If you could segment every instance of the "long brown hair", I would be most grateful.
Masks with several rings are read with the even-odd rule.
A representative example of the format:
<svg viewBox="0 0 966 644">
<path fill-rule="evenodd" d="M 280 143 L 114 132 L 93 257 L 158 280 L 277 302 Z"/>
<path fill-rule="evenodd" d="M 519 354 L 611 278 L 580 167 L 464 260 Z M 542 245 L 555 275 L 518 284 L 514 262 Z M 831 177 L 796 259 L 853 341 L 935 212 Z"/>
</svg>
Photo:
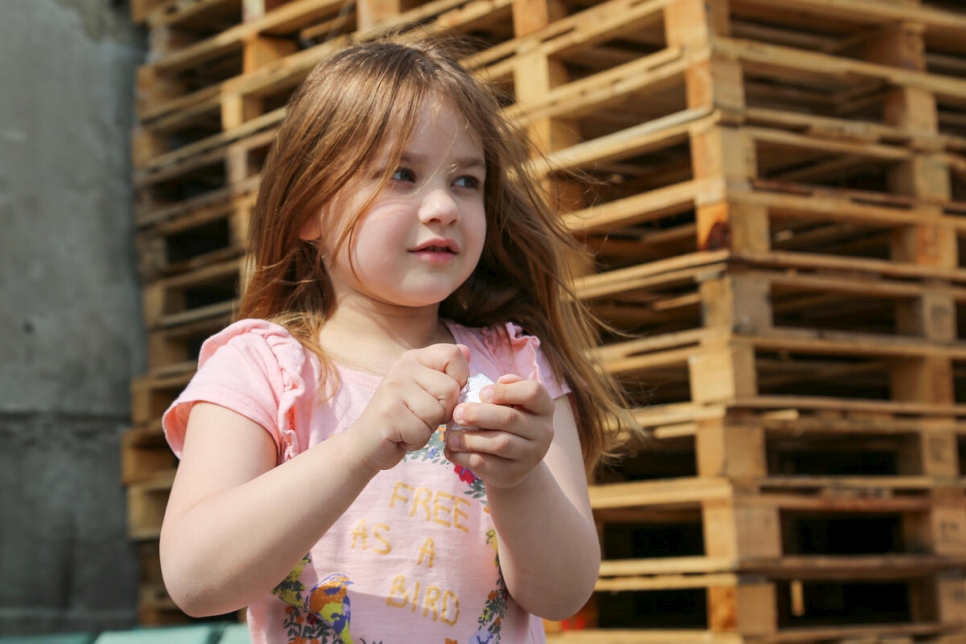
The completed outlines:
<svg viewBox="0 0 966 644">
<path fill-rule="evenodd" d="M 396 162 L 413 130 L 424 99 L 432 95 L 450 100 L 482 142 L 486 166 L 484 189 L 487 230 L 482 257 L 470 278 L 440 305 L 440 316 L 461 324 L 475 327 L 514 322 L 538 339 L 558 378 L 570 382 L 586 467 L 590 470 L 608 449 L 610 430 L 617 416 L 626 416 L 620 386 L 589 360 L 589 350 L 596 344 L 595 321 L 571 290 L 570 253 L 580 252 L 577 244 L 548 205 L 538 181 L 529 172 L 532 153 L 527 137 L 503 120 L 496 92 L 464 69 L 452 39 L 423 34 L 420 38 L 388 39 L 353 46 L 319 63 L 291 98 L 286 115 L 265 163 L 251 226 L 251 240 L 254 269 L 243 294 L 240 316 L 273 320 L 285 326 L 325 363 L 327 359 L 318 341 L 319 330 L 335 308 L 331 284 L 315 243 L 300 239 L 300 231 L 361 171 L 370 171 L 378 153 L 390 144 Z M 330 250 L 344 243 L 376 194 L 370 194 L 359 212 L 348 214 L 350 221 Z"/>
</svg>

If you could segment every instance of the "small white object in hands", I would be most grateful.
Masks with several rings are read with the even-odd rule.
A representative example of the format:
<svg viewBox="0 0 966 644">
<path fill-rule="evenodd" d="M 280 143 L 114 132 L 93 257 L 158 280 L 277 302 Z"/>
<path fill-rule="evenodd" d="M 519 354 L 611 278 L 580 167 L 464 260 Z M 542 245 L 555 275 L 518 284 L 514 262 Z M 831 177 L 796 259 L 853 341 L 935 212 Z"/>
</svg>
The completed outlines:
<svg viewBox="0 0 966 644">
<path fill-rule="evenodd" d="M 488 377 L 483 374 L 476 374 L 469 377 L 459 396 L 458 403 L 469 402 L 481 402 L 479 397 L 481 389 L 485 386 L 494 383 Z M 465 426 L 451 420 L 447 425 L 447 430 L 474 430 L 481 429 L 477 426 Z"/>
</svg>

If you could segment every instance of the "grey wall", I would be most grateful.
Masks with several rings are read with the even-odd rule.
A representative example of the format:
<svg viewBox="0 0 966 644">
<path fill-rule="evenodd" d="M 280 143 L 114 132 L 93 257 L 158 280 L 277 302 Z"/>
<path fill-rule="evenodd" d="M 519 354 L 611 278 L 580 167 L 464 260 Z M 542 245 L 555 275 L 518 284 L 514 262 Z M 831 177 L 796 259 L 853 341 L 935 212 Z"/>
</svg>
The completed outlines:
<svg viewBox="0 0 966 644">
<path fill-rule="evenodd" d="M 133 122 L 133 82 L 135 67 L 144 55 L 139 32 L 130 25 L 127 3 L 108 0 L 0 0 L 0 635 L 129 627 L 136 621 L 136 551 L 125 535 L 125 496 L 119 482 L 119 439 L 129 419 L 128 381 L 143 370 L 143 348 L 137 280 L 134 267 L 129 138 Z"/>
</svg>

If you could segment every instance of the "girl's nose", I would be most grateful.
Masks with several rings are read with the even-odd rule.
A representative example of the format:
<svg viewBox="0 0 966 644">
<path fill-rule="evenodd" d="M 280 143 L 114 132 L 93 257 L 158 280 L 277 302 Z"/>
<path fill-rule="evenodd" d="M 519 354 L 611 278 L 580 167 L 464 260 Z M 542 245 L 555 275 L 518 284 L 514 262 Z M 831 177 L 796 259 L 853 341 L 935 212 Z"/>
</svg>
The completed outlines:
<svg viewBox="0 0 966 644">
<path fill-rule="evenodd" d="M 460 216 L 458 205 L 452 195 L 444 189 L 439 188 L 431 190 L 425 194 L 419 206 L 418 216 L 422 223 L 436 222 L 445 225 L 457 222 Z"/>
</svg>

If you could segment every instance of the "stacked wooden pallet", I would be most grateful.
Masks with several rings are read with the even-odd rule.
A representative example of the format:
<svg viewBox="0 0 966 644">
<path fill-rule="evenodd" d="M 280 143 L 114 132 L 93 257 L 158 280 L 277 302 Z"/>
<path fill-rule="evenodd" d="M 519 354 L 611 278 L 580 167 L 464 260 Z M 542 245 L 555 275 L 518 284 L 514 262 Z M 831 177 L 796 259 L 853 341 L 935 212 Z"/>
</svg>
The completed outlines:
<svg viewBox="0 0 966 644">
<path fill-rule="evenodd" d="M 964 495 L 966 392 L 964 378 L 963 255 L 959 247 L 965 198 L 966 13 L 960 8 L 851 0 L 673 0 L 633 5 L 650 11 L 653 49 L 635 56 L 621 34 L 580 39 L 587 52 L 622 49 L 628 58 L 554 86 L 530 112 L 581 136 L 551 153 L 555 170 L 577 168 L 597 179 L 583 192 L 586 206 L 568 217 L 575 231 L 599 248 L 599 269 L 581 278 L 578 291 L 622 329 L 646 334 L 632 341 L 616 337 L 599 351 L 609 369 L 641 384 L 638 417 L 658 438 L 593 488 L 606 558 L 597 592 L 597 631 L 572 634 L 567 641 L 631 642 L 966 641 L 966 501 Z M 591 60 L 571 46 L 562 62 Z M 620 28 L 631 29 L 628 7 Z"/>
<path fill-rule="evenodd" d="M 587 642 L 966 642 L 966 315 L 966 255 L 958 242 L 966 227 L 966 11 L 959 3 L 898 0 L 619 0 L 584 3 L 522 0 L 441 0 L 401 3 L 303 0 L 144 0 L 132 2 L 134 17 L 148 22 L 152 59 L 138 73 L 139 126 L 134 134 L 138 222 L 150 372 L 132 384 L 134 426 L 124 441 L 124 471 L 131 502 L 131 536 L 141 542 L 147 564 L 141 606 L 145 623 L 177 619 L 156 574 L 156 537 L 175 463 L 160 439 L 159 415 L 191 376 L 199 343 L 230 319 L 244 262 L 243 242 L 261 162 L 290 92 L 315 64 L 347 40 L 410 22 L 451 27 L 478 38 L 482 48 L 469 64 L 513 96 L 506 113 L 525 124 L 549 156 L 544 170 L 576 235 L 596 250 L 597 264 L 578 280 L 577 291 L 624 334 L 606 338 L 600 355 L 637 393 L 635 414 L 656 438 L 618 467 L 601 473 L 592 493 L 606 556 L 594 601 L 554 639 Z"/>
</svg>

